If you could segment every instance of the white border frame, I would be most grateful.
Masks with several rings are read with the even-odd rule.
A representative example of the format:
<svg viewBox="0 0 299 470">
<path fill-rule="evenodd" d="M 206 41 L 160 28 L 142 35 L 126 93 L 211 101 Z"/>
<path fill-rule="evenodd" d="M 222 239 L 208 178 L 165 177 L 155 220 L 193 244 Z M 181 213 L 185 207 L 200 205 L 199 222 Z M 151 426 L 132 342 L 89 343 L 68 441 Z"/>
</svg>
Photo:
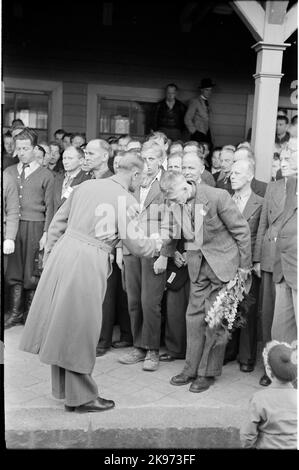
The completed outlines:
<svg viewBox="0 0 299 470">
<path fill-rule="evenodd" d="M 30 79 L 11 77 L 3 77 L 3 85 L 2 102 L 4 103 L 5 90 L 10 91 L 38 91 L 51 93 L 48 130 L 50 140 L 51 140 L 56 129 L 62 128 L 63 108 L 63 86 L 62 82 Z"/>
<path fill-rule="evenodd" d="M 87 140 L 98 138 L 97 131 L 97 126 L 98 98 L 115 99 L 120 99 L 136 101 L 157 102 L 163 98 L 163 89 L 141 88 L 133 86 L 132 87 L 100 84 L 89 84 L 87 92 L 87 119 L 86 123 L 87 131 Z"/>
</svg>

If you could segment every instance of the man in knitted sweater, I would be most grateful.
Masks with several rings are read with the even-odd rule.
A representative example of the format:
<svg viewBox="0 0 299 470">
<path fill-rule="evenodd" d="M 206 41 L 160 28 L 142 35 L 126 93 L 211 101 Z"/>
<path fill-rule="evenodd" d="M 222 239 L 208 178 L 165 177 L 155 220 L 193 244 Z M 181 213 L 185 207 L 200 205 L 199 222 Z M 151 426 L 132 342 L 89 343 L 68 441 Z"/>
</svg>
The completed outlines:
<svg viewBox="0 0 299 470">
<path fill-rule="evenodd" d="M 8 255 L 10 255 L 14 252 L 15 246 L 15 240 L 18 229 L 19 221 L 19 202 L 17 185 L 12 177 L 6 173 L 3 174 L 3 189 L 2 196 L 3 218 L 3 244 L 4 264 L 4 275 L 7 267 Z"/>
<path fill-rule="evenodd" d="M 16 149 L 20 162 L 7 168 L 4 173 L 10 175 L 16 183 L 18 188 L 19 208 L 19 227 L 15 242 L 15 251 L 9 256 L 5 279 L 10 287 L 9 304 L 9 317 L 5 324 L 5 329 L 25 322 L 36 287 L 38 279 L 35 271 L 39 252 L 43 250 L 46 242 L 48 228 L 53 216 L 53 186 L 54 178 L 51 172 L 37 163 L 35 159 L 35 149 L 37 142 L 37 134 L 31 129 L 25 128 L 15 137 Z"/>
</svg>

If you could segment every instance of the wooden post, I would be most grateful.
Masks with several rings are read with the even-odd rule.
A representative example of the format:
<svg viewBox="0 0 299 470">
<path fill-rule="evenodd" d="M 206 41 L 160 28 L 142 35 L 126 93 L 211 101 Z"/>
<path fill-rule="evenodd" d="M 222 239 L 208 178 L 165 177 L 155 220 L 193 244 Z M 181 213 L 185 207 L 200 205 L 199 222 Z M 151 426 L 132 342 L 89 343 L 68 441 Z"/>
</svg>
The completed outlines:
<svg viewBox="0 0 299 470">
<path fill-rule="evenodd" d="M 257 42 L 253 47 L 257 53 L 257 64 L 256 73 L 253 75 L 255 79 L 255 90 L 253 111 L 252 134 L 251 141 L 256 159 L 256 178 L 263 181 L 268 182 L 271 180 L 271 171 L 275 138 L 276 124 L 279 95 L 280 83 L 282 75 L 281 70 L 283 52 L 290 44 L 272 44 L 261 42 Z"/>
<path fill-rule="evenodd" d="M 293 5 L 287 12 L 288 1 L 263 1 L 264 7 L 258 1 L 233 1 L 229 3 L 251 32 L 257 42 L 253 47 L 257 53 L 257 61 L 256 72 L 253 76 L 255 80 L 255 94 L 254 99 L 251 143 L 256 157 L 256 178 L 269 183 L 271 177 L 271 171 L 276 128 L 276 121 L 281 77 L 283 52 L 290 44 L 283 43 L 297 28 L 297 4 Z"/>
</svg>

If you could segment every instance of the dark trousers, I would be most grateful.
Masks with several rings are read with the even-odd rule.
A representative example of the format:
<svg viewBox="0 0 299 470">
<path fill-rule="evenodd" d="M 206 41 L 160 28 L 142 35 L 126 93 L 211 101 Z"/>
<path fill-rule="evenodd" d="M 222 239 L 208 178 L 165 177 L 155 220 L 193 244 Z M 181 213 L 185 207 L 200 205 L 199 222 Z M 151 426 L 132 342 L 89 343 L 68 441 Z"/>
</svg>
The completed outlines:
<svg viewBox="0 0 299 470">
<path fill-rule="evenodd" d="M 112 272 L 107 281 L 107 288 L 102 308 L 102 324 L 99 342 L 98 346 L 102 348 L 108 348 L 111 346 L 114 326 L 116 322 L 120 325 L 120 341 L 132 342 L 132 337 L 130 319 L 128 311 L 128 306 L 127 295 L 123 288 L 121 271 L 114 261 Z"/>
<path fill-rule="evenodd" d="M 225 345 L 215 345 L 216 336 L 206 324 L 205 319 L 205 315 L 213 304 L 219 292 L 223 286 L 223 282 L 218 278 L 206 260 L 203 258 L 198 278 L 195 282 L 191 281 L 189 302 L 186 314 L 187 334 L 187 342 L 186 361 L 183 371 L 186 375 L 191 377 L 202 376 L 221 376 L 223 360 L 225 351 Z"/>
<path fill-rule="evenodd" d="M 203 132 L 195 131 L 192 135 L 191 133 L 190 140 L 191 140 L 199 142 L 207 142 L 212 143 L 210 129 L 209 131 L 208 129 L 207 134 L 201 133 Z"/>
<path fill-rule="evenodd" d="M 52 392 L 53 396 L 58 399 L 64 399 L 67 406 L 79 406 L 87 403 L 97 398 L 98 394 L 98 388 L 96 383 L 93 379 L 90 374 L 82 374 L 64 369 L 56 365 L 52 365 L 51 368 Z"/>
<path fill-rule="evenodd" d="M 125 273 L 125 279 L 128 301 L 129 312 L 134 346 L 146 349 L 159 349 L 161 332 L 161 303 L 166 282 L 166 272 L 156 275 L 153 270 L 153 264 L 157 258 L 139 258 L 132 255 L 124 255 Z"/>
<path fill-rule="evenodd" d="M 260 294 L 261 302 L 261 320 L 262 336 L 263 346 L 272 339 L 271 335 L 271 331 L 273 320 L 274 311 L 275 303 L 275 285 L 273 281 L 273 273 L 269 272 L 262 271 L 261 288 L 261 296 Z"/>
<path fill-rule="evenodd" d="M 236 329 L 232 334 L 232 336 L 227 345 L 225 355 L 229 359 L 233 359 L 237 358 L 240 364 L 254 365 L 256 361 L 257 343 L 258 306 L 260 281 L 254 274 L 252 277 L 252 284 L 249 292 L 238 307 L 245 313 L 241 314 L 246 318 L 246 324 L 244 327 Z"/>
<path fill-rule="evenodd" d="M 20 221 L 15 243 L 15 252 L 9 255 L 8 258 L 7 267 L 5 276 L 6 280 L 9 285 L 22 284 L 25 289 L 32 290 L 36 288 L 39 278 L 35 274 L 35 259 L 39 249 L 39 242 L 43 234 L 44 228 L 44 222 Z"/>
<path fill-rule="evenodd" d="M 186 350 L 186 312 L 189 300 L 190 284 L 189 279 L 179 290 L 173 291 L 169 289 L 167 290 L 166 311 L 165 334 L 165 345 L 170 355 L 176 358 L 185 358 Z"/>
<path fill-rule="evenodd" d="M 166 128 L 163 127 L 159 128 L 159 131 L 164 133 L 168 138 L 172 140 L 172 142 L 183 139 L 182 138 L 182 133 L 180 129 L 174 128 Z"/>
</svg>

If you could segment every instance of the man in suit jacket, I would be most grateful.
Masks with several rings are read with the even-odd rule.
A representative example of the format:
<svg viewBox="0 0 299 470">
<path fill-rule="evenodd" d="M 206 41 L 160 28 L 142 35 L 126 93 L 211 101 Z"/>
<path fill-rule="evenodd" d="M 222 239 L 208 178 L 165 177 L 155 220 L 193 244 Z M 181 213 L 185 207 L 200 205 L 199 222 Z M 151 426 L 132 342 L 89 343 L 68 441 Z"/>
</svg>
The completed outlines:
<svg viewBox="0 0 299 470">
<path fill-rule="evenodd" d="M 284 213 L 285 197 L 285 178 L 278 181 L 269 183 L 266 191 L 260 218 L 256 241 L 253 253 L 254 270 L 257 276 L 261 278 L 260 300 L 261 322 L 262 338 L 264 347 L 267 342 L 271 341 L 271 331 L 273 319 L 275 300 L 275 285 L 273 281 L 273 271 L 276 241 Z M 264 386 L 270 385 L 271 381 L 265 371 L 260 380 L 260 384 Z"/>
<path fill-rule="evenodd" d="M 252 278 L 252 282 L 250 290 L 241 303 L 240 302 L 239 308 L 246 320 L 245 327 L 237 329 L 233 332 L 232 337 L 227 346 L 226 351 L 226 356 L 227 360 L 234 360 L 237 355 L 241 372 L 249 372 L 253 371 L 256 359 L 257 343 L 257 318 L 260 281 L 256 274 Z M 251 251 L 254 252 L 254 249 L 263 201 L 264 200 L 253 192 L 250 185 L 254 174 L 254 166 L 252 161 L 248 160 L 239 160 L 234 163 L 232 167 L 231 179 L 232 187 L 234 194 L 232 198 L 248 223 L 250 229 L 251 239 Z"/>
<path fill-rule="evenodd" d="M 190 101 L 187 111 L 185 115 L 185 124 L 191 135 L 191 140 L 194 140 L 198 142 L 204 141 L 207 142 L 211 142 L 210 121 L 210 112 L 209 99 L 212 93 L 212 89 L 215 85 L 211 79 L 207 78 L 202 80 L 199 87 L 200 93 L 198 97 Z"/>
<path fill-rule="evenodd" d="M 184 385 L 192 381 L 190 392 L 201 392 L 208 389 L 213 382 L 215 377 L 221 375 L 225 345 L 216 344 L 216 333 L 206 325 L 205 317 L 216 298 L 218 293 L 226 283 L 233 279 L 239 269 L 242 276 L 247 277 L 251 263 L 251 251 L 250 232 L 248 224 L 226 191 L 199 184 L 191 185 L 185 180 L 184 175 L 171 173 L 164 175 L 161 186 L 167 200 L 176 203 L 173 208 L 174 214 L 182 208 L 184 214 L 182 228 L 185 238 L 190 241 L 186 243 L 188 269 L 191 283 L 190 297 L 186 315 L 187 327 L 187 344 L 186 361 L 183 371 L 171 379 L 171 385 Z M 193 219 L 195 226 L 193 230 L 192 226 Z"/>
<path fill-rule="evenodd" d="M 231 170 L 234 159 L 234 151 L 231 149 L 225 148 L 221 150 L 219 158 L 220 160 L 221 170 L 217 179 L 216 183 L 216 187 L 218 188 L 227 190 L 231 195 L 233 194 L 233 190 L 232 190 L 230 178 Z"/>
<path fill-rule="evenodd" d="M 290 343 L 297 340 L 297 149 L 291 147 L 292 143 L 290 140 L 288 145 L 281 151 L 281 167 L 283 176 L 287 176 L 286 195 L 286 200 L 284 210 L 284 214 L 279 232 L 277 237 L 275 257 L 273 273 L 273 278 L 275 285 L 276 294 L 274 314 L 272 328 L 272 339 L 283 341 Z"/>
<path fill-rule="evenodd" d="M 82 149 L 70 146 L 63 152 L 63 160 L 62 158 L 65 174 L 58 173 L 54 181 L 54 212 L 55 214 L 63 202 L 67 199 L 75 187 L 79 184 L 91 178 L 91 176 L 82 170 L 81 167 L 84 161 L 85 156 Z"/>
<path fill-rule="evenodd" d="M 243 159 L 251 159 L 255 164 L 255 158 L 253 153 L 251 149 L 246 147 L 239 147 L 234 153 L 234 161 L 235 161 Z M 267 184 L 265 182 L 258 180 L 254 177 L 251 182 L 251 188 L 253 192 L 261 197 L 264 197 L 266 192 Z"/>
<path fill-rule="evenodd" d="M 128 298 L 128 305 L 132 331 L 134 349 L 119 359 L 122 364 L 131 364 L 143 361 L 143 370 L 150 371 L 156 371 L 159 365 L 159 351 L 161 332 L 161 302 L 165 288 L 166 278 L 167 256 L 152 260 L 135 256 L 127 250 L 124 250 L 125 281 Z M 160 145 L 153 141 L 148 141 L 143 145 L 141 154 L 147 165 L 147 175 L 142 187 L 134 194 L 140 206 L 139 223 L 148 237 L 160 231 L 164 208 L 163 197 L 160 187 L 160 179 L 162 174 L 163 150 Z"/>
</svg>

